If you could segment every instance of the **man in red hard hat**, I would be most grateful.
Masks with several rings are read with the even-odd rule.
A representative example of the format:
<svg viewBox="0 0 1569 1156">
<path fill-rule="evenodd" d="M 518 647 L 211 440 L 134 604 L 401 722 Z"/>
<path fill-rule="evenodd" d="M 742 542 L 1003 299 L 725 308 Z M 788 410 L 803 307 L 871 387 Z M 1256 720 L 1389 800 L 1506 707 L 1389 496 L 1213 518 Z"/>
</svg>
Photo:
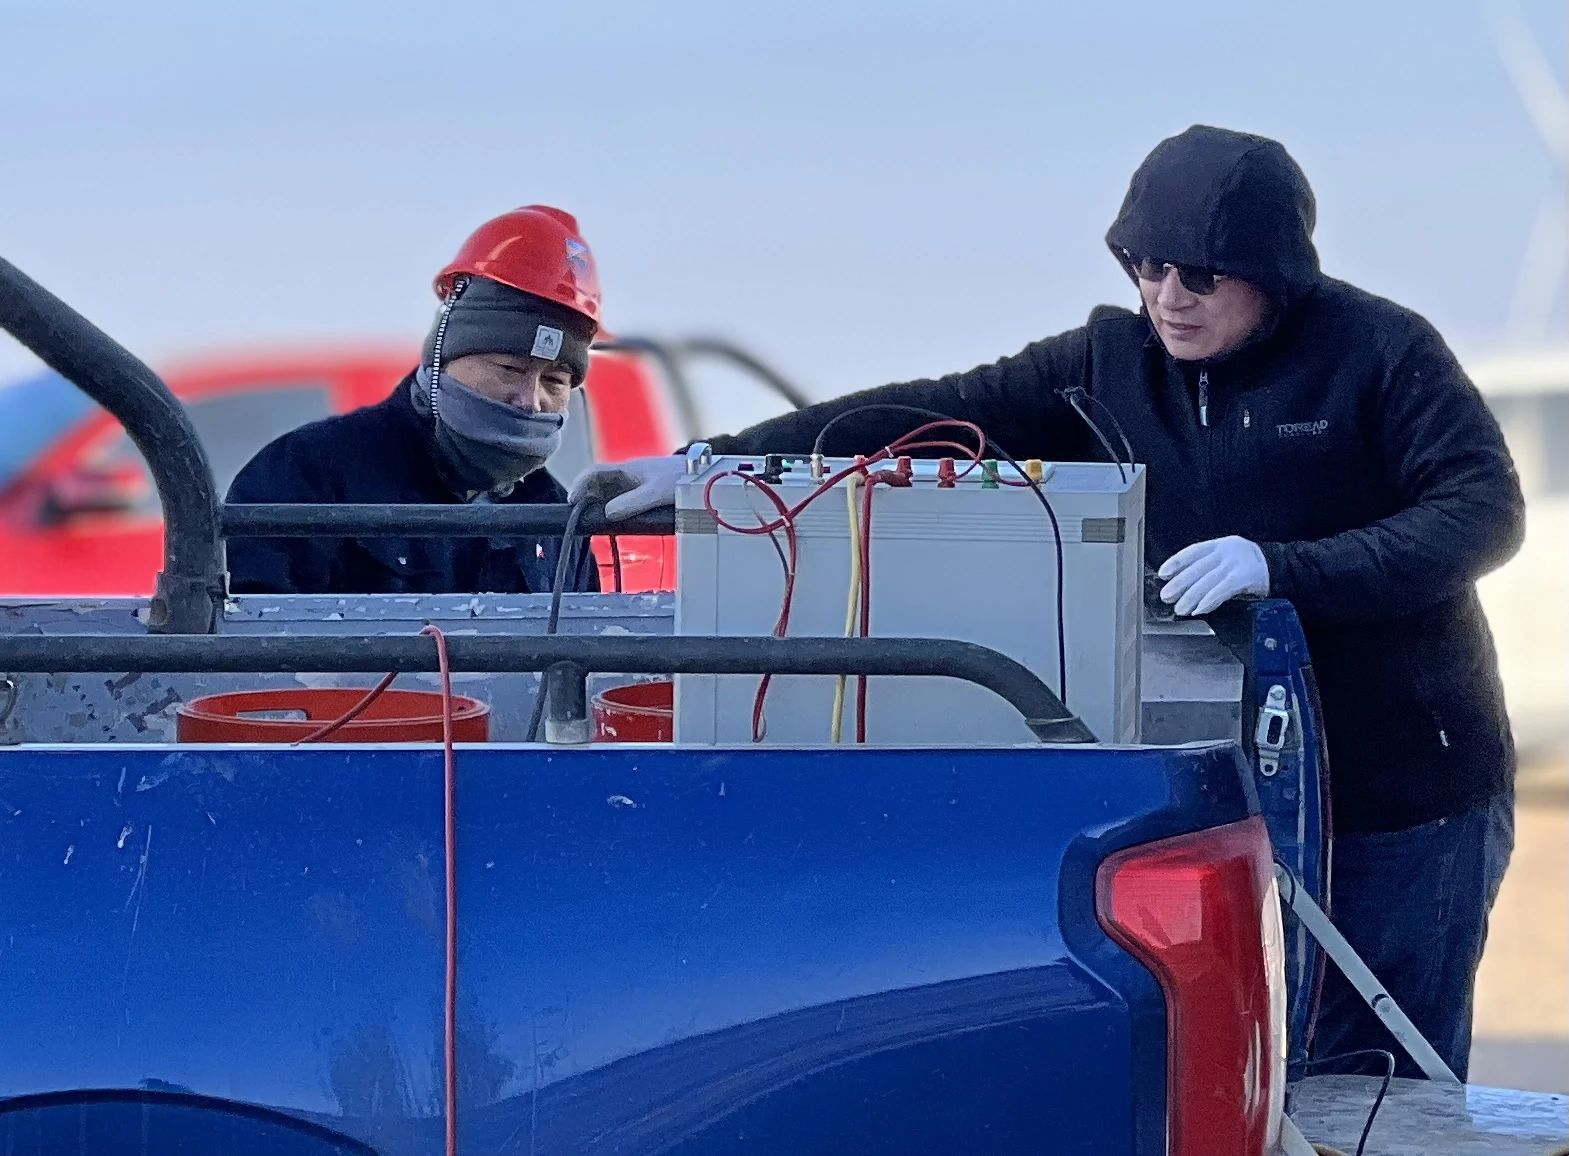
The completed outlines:
<svg viewBox="0 0 1569 1156">
<path fill-rule="evenodd" d="M 534 204 L 502 215 L 476 229 L 434 281 L 441 306 L 425 342 L 421 362 L 382 402 L 294 430 L 263 448 L 238 475 L 227 496 L 231 503 L 563 503 L 567 492 L 542 466 L 559 445 L 572 390 L 582 385 L 588 370 L 590 345 L 599 327 L 600 293 L 595 263 L 573 217 L 559 209 Z M 404 538 L 232 538 L 227 549 L 232 591 L 239 593 L 393 593 L 548 592 L 564 542 L 559 538 Z M 597 570 L 585 538 L 573 542 L 567 590 L 598 590 Z"/>
</svg>

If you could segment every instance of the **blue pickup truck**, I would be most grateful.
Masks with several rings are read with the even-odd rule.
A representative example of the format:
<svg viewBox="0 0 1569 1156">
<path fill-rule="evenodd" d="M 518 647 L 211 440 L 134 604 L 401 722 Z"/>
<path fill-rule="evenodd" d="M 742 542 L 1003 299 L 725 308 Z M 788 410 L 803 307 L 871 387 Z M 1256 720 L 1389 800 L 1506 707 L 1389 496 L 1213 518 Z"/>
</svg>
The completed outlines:
<svg viewBox="0 0 1569 1156">
<path fill-rule="evenodd" d="M 1108 748 L 1043 721 L 1039 744 L 978 749 L 743 748 L 524 741 L 541 671 L 552 689 L 547 736 L 578 735 L 587 696 L 607 679 L 662 672 L 944 674 L 982 683 L 1036 721 L 1064 713 L 1048 687 L 993 652 L 931 641 L 675 638 L 660 596 L 499 597 L 225 598 L 222 581 L 223 512 L 188 422 L 154 376 L 42 289 L 0 261 L 0 323 L 117 415 L 146 455 L 166 504 L 166 566 L 152 603 L 31 601 L 0 605 L 0 967 L 9 1029 L 0 1036 L 0 1151 L 16 1156 L 70 1153 L 380 1154 L 1056 1153 L 1092 1156 L 1263 1156 L 1292 1141 L 1288 1100 L 1301 1094 L 1338 1143 L 1378 1082 L 1316 1090 L 1304 1067 L 1321 953 L 1281 908 L 1276 870 L 1321 901 L 1328 870 L 1321 814 L 1326 770 L 1310 662 L 1289 605 L 1259 601 L 1205 623 L 1146 623 L 1142 746 Z M 443 627 L 453 679 L 491 704 L 491 741 L 483 744 L 185 744 L 175 741 L 173 707 L 234 687 L 363 685 L 366 672 L 397 670 L 428 686 L 439 660 L 424 625 Z M 493 507 L 488 517 L 564 520 L 565 510 Z"/>
</svg>

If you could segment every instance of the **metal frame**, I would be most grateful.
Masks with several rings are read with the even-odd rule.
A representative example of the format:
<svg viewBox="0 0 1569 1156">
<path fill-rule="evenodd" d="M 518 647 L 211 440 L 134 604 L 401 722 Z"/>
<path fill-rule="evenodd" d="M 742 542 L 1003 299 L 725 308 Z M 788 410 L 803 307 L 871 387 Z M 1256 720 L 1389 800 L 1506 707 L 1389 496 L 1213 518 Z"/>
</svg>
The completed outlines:
<svg viewBox="0 0 1569 1156">
<path fill-rule="evenodd" d="M 1428 1078 L 1434 1081 L 1458 1086 L 1462 1083 L 1400 1007 L 1325 913 L 1291 872 L 1276 864 L 1276 879 L 1290 909 L 1367 1003 L 1369 1007 Z"/>
<path fill-rule="evenodd" d="M 150 606 L 148 630 L 161 634 L 211 633 L 216 629 L 226 592 L 217 489 L 206 454 L 183 407 L 157 375 L 91 323 L 9 263 L 0 258 L 0 327 L 116 417 L 146 460 L 158 490 L 165 520 L 164 558 Z"/>
<path fill-rule="evenodd" d="M 153 634 L 211 634 L 217 629 L 228 585 L 222 546 L 223 536 L 311 536 L 316 534 L 465 536 L 474 532 L 563 534 L 568 510 L 565 506 L 505 507 L 412 506 L 408 507 L 262 506 L 221 507 L 209 461 L 185 410 L 157 374 L 58 298 L 9 263 L 0 258 L 0 327 L 117 418 L 147 462 L 158 489 L 165 525 L 164 557 L 146 623 Z M 808 405 L 806 395 L 771 368 L 728 342 L 705 337 L 672 344 L 629 336 L 604 343 L 597 348 L 642 352 L 656 359 L 666 375 L 683 423 L 695 430 L 697 415 L 684 366 L 694 356 L 719 357 L 758 377 L 793 408 Z M 671 533 L 673 518 L 657 516 L 611 524 L 592 514 L 582 520 L 581 534 Z"/>
<path fill-rule="evenodd" d="M 1014 706 L 1042 742 L 1095 743 L 1096 737 L 1037 676 L 1017 661 L 983 646 L 953 640 L 732 637 L 547 637 L 531 641 L 510 635 L 452 635 L 446 638 L 451 670 L 494 672 L 545 672 L 548 692 L 547 741 L 587 742 L 587 678 L 590 673 L 649 674 L 836 675 L 951 677 L 983 686 Z M 62 635 L 53 637 L 13 636 L 0 638 L 0 668 L 13 673 L 53 673 L 73 671 L 152 672 L 300 672 L 432 671 L 439 668 L 433 642 L 419 636 L 240 636 L 194 637 Z"/>
<path fill-rule="evenodd" d="M 709 356 L 729 363 L 760 380 L 792 408 L 803 409 L 812 403 L 800 389 L 762 361 L 731 343 L 717 338 L 696 338 L 672 342 L 667 342 L 641 336 L 623 335 L 597 343 L 593 347 L 596 351 L 641 353 L 654 359 L 662 370 L 686 438 L 698 438 L 709 432 L 701 429 L 700 417 L 687 372 L 687 364 L 696 357 Z"/>
<path fill-rule="evenodd" d="M 481 535 L 564 536 L 572 506 L 565 504 L 415 504 L 376 506 L 360 504 L 225 504 L 221 511 L 223 537 L 302 537 L 325 536 L 380 537 L 465 537 Z M 674 508 L 614 521 L 605 518 L 602 505 L 585 509 L 574 528 L 574 535 L 672 535 L 675 527 Z"/>
<path fill-rule="evenodd" d="M 156 480 L 165 521 L 165 559 L 148 617 L 149 636 L 10 637 L 0 641 L 0 668 L 11 672 L 150 671 L 283 671 L 343 672 L 435 670 L 436 649 L 417 637 L 216 637 L 227 589 L 222 535 L 467 535 L 479 532 L 565 534 L 570 516 L 578 534 L 608 531 L 602 512 L 564 506 L 467 506 L 269 505 L 220 508 L 210 464 L 186 412 L 158 376 L 89 322 L 10 264 L 0 259 L 0 324 L 56 371 L 89 394 L 123 425 Z M 631 638 L 551 638 L 527 647 L 512 637 L 461 636 L 448 643 L 454 669 L 473 671 L 543 671 L 551 705 L 546 737 L 565 742 L 588 741 L 586 680 L 589 673 L 949 676 L 977 683 L 1011 702 L 1042 741 L 1095 742 L 1095 735 L 1026 667 L 993 650 L 957 641 L 915 639 Z M 654 342 L 638 342 L 680 377 L 680 357 L 703 352 L 724 356 L 761 375 L 789 400 L 789 384 L 722 342 L 704 341 L 675 354 Z M 673 533 L 673 510 L 667 516 L 616 525 L 621 532 Z"/>
</svg>

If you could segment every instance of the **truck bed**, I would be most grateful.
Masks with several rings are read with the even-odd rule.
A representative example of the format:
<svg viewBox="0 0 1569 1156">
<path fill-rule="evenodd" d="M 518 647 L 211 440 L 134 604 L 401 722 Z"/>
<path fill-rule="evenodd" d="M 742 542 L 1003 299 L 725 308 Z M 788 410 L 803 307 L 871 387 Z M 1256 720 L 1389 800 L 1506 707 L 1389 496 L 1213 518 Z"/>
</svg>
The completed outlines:
<svg viewBox="0 0 1569 1156">
<path fill-rule="evenodd" d="M 1385 1156 L 1552 1156 L 1569 1143 L 1569 1096 L 1472 1086 L 1459 1087 L 1422 1080 L 1393 1080 L 1369 1133 L 1367 1153 Z M 1293 1090 L 1292 1116 L 1307 1138 L 1354 1153 L 1382 1080 L 1363 1076 L 1322 1076 L 1302 1080 Z"/>
<path fill-rule="evenodd" d="M 1152 1154 L 1164 1151 L 1165 1005 L 1152 975 L 1105 936 L 1093 912 L 1095 866 L 1117 848 L 1241 818 L 1254 808 L 1234 744 L 1171 749 L 809 750 L 461 747 L 458 754 L 459 1082 L 463 1150 L 493 1153 L 664 1152 L 918 1152 L 1060 1152 Z M 156 1151 L 220 1126 L 226 1151 L 438 1153 L 441 1141 L 442 799 L 440 751 L 415 747 L 177 747 L 110 745 L 13 748 L 0 766 L 0 887 L 9 897 L 0 926 L 11 1026 L 0 1046 L 0 1143 L 17 1156 L 46 1151 L 132 1112 Z M 281 1148 L 280 1129 L 317 1147 Z"/>
</svg>

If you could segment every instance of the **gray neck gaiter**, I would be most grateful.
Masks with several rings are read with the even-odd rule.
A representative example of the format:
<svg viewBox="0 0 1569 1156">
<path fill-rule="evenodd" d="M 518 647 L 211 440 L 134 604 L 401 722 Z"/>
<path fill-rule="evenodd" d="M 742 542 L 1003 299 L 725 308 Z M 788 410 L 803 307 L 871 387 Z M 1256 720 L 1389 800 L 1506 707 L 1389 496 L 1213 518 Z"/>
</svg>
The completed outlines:
<svg viewBox="0 0 1569 1156">
<path fill-rule="evenodd" d="M 435 444 L 443 468 L 464 497 L 507 489 L 544 464 L 560 445 L 566 413 L 530 413 L 490 399 L 462 385 L 446 372 L 441 375 L 434 405 L 431 400 L 429 366 L 419 366 L 412 387 L 416 410 L 435 416 Z"/>
</svg>

